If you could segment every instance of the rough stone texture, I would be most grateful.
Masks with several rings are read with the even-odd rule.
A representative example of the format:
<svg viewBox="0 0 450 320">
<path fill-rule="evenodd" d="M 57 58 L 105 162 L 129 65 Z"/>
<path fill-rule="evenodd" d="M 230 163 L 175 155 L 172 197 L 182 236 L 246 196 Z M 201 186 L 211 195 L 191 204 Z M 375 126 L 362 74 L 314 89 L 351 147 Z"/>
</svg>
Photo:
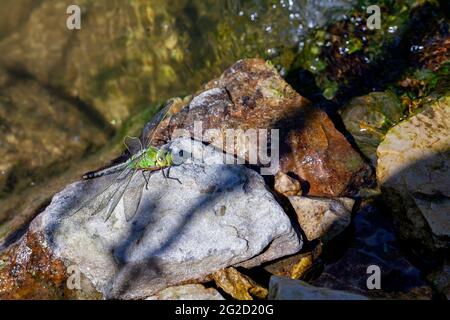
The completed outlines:
<svg viewBox="0 0 450 320">
<path fill-rule="evenodd" d="M 285 197 L 292 196 L 301 196 L 302 192 L 301 186 L 299 181 L 293 178 L 282 172 L 278 172 L 275 176 L 275 180 L 274 187 L 275 191 L 282 195 L 287 196 Z"/>
<path fill-rule="evenodd" d="M 223 296 L 214 288 L 206 288 L 200 284 L 186 284 L 188 285 L 183 285 L 171 287 L 165 289 L 159 292 L 155 295 L 149 297 L 145 300 L 225 300 Z"/>
<path fill-rule="evenodd" d="M 322 252 L 322 246 L 320 241 L 311 251 L 294 255 L 286 258 L 282 258 L 276 261 L 268 263 L 264 266 L 265 270 L 274 275 L 280 276 L 289 277 L 293 279 L 298 279 L 303 277 L 313 266 L 313 265 L 320 256 Z"/>
<path fill-rule="evenodd" d="M 373 92 L 366 95 L 354 98 L 339 111 L 346 128 L 352 135 L 361 151 L 371 160 L 374 165 L 376 164 L 376 149 L 382 140 L 388 129 L 400 121 L 403 116 L 403 107 L 398 99 L 392 92 L 387 91 L 385 92 Z"/>
<path fill-rule="evenodd" d="M 282 152 L 280 164 L 282 172 L 291 172 L 297 175 L 301 180 L 305 181 L 308 187 L 307 194 L 313 196 L 324 196 L 331 197 L 347 195 L 351 195 L 362 186 L 367 184 L 368 178 L 371 174 L 369 167 L 365 164 L 360 156 L 351 146 L 342 134 L 336 129 L 326 113 L 318 109 L 306 108 L 304 116 L 296 119 L 300 121 L 293 130 L 289 132 L 285 149 L 293 151 L 288 153 Z"/>
<path fill-rule="evenodd" d="M 354 200 L 349 198 L 339 198 L 333 199 L 290 196 L 289 200 L 293 206 L 296 212 L 298 221 L 308 240 L 320 239 L 327 241 L 339 234 L 348 227 L 351 221 L 351 213 L 354 202 Z"/>
<path fill-rule="evenodd" d="M 39 300 L 46 299 L 99 299 L 103 296 L 95 291 L 88 279 L 82 275 L 80 278 L 80 289 L 75 288 L 69 289 L 67 282 L 70 275 L 63 261 L 56 257 L 47 246 L 43 245 L 45 242 L 41 234 L 29 233 L 18 242 L 0 254 L 0 300 L 11 299 L 35 299 Z"/>
<path fill-rule="evenodd" d="M 268 300 L 368 300 L 367 297 L 361 295 L 343 291 L 333 290 L 326 288 L 314 287 L 303 281 L 290 279 L 284 277 L 272 276 L 270 279 Z"/>
<path fill-rule="evenodd" d="M 378 158 L 377 177 L 386 198 L 391 204 L 402 238 L 418 240 L 427 247 L 432 250 L 449 247 L 450 225 L 450 134 L 450 96 L 446 96 L 427 106 L 418 114 L 400 123 L 389 131 L 377 151 Z"/>
<path fill-rule="evenodd" d="M 248 59 L 239 61 L 225 71 L 218 79 L 210 81 L 185 107 L 165 121 L 156 135 L 157 140 L 168 141 L 175 130 L 184 129 L 197 138 L 214 145 L 254 164 L 268 165 L 269 161 L 266 155 L 267 145 L 260 139 L 252 140 L 249 129 L 279 129 L 279 143 L 268 134 L 261 134 L 261 138 L 265 138 L 280 148 L 271 148 L 279 151 L 279 163 L 271 161 L 271 168 L 266 169 L 274 175 L 278 170 L 286 173 L 291 172 L 308 185 L 308 194 L 320 196 L 337 196 L 349 193 L 355 188 L 364 184 L 370 171 L 342 134 L 336 129 L 326 113 L 309 105 L 309 101 L 298 94 L 283 80 L 274 67 L 260 59 Z M 258 154 L 252 158 L 249 150 L 258 146 Z M 202 122 L 201 128 L 195 132 L 195 121 Z M 227 129 L 238 129 L 231 134 Z M 277 154 L 273 152 L 273 157 L 278 159 Z M 234 144 L 227 143 L 234 140 Z"/>
<path fill-rule="evenodd" d="M 197 154 L 203 150 L 206 163 L 191 163 L 200 161 L 185 160 L 185 164 L 172 167 L 169 176 L 180 178 L 182 185 L 173 180 L 165 180 L 161 173 L 151 174 L 148 190 L 144 190 L 139 209 L 132 221 L 126 222 L 122 199 L 107 223 L 102 212 L 92 216 L 92 205 L 88 206 L 75 214 L 71 214 L 71 210 L 78 203 L 91 197 L 101 190 L 109 180 L 108 176 L 70 185 L 54 197 L 51 204 L 32 222 L 28 232 L 46 235 L 39 245 L 48 248 L 53 255 L 68 265 L 76 265 L 79 269 L 106 298 L 142 298 L 150 296 L 167 287 L 197 280 L 206 280 L 209 274 L 231 265 L 244 265 L 249 267 L 300 251 L 301 243 L 288 218 L 266 187 L 262 178 L 255 172 L 242 166 L 217 164 L 224 160 L 222 154 L 193 140 L 175 140 L 171 145 L 175 153 L 181 148 L 188 154 Z M 137 174 L 128 187 L 132 188 L 143 182 L 142 174 Z"/>
<path fill-rule="evenodd" d="M 338 290 L 342 290 L 379 298 L 389 298 L 414 299 L 418 297 L 427 299 L 431 298 L 431 291 L 422 278 L 421 271 L 408 260 L 406 255 L 396 237 L 391 217 L 371 203 L 363 203 L 360 210 L 356 213 L 349 228 L 352 238 L 346 241 L 345 250 L 341 249 L 342 244 L 330 242 L 327 250 L 328 254 L 323 253 L 321 258 L 324 263 L 323 271 L 317 279 L 312 282 L 313 285 Z M 368 290 L 367 285 L 368 274 L 366 269 L 371 265 L 376 265 L 380 267 L 381 275 L 381 290 Z"/>
<path fill-rule="evenodd" d="M 253 300 L 253 297 L 263 299 L 267 297 L 268 293 L 267 289 L 258 284 L 254 280 L 247 276 L 241 273 L 233 267 L 229 267 L 215 272 L 212 276 L 217 286 L 233 297 L 234 299 L 241 300 Z"/>
</svg>

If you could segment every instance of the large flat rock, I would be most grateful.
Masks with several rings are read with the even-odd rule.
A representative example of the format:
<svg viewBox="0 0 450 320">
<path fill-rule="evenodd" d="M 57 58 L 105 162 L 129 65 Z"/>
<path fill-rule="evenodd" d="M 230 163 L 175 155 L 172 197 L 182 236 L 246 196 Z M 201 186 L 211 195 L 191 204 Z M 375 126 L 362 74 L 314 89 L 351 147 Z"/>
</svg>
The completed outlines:
<svg viewBox="0 0 450 320">
<path fill-rule="evenodd" d="M 28 233 L 44 235 L 40 245 L 48 249 L 54 258 L 63 261 L 66 266 L 76 266 L 82 273 L 105 298 L 144 298 L 152 295 L 167 287 L 188 282 L 206 280 L 208 275 L 227 266 L 238 265 L 249 267 L 286 255 L 293 254 L 301 249 L 301 243 L 287 216 L 267 189 L 261 176 L 254 171 L 243 166 L 220 164 L 223 159 L 223 154 L 191 140 L 177 140 L 172 143 L 173 150 L 183 149 L 189 154 L 198 154 L 203 150 L 205 163 L 199 160 L 186 160 L 184 164 L 172 167 L 169 176 L 178 178 L 182 183 L 165 178 L 159 171 L 150 176 L 148 190 L 144 189 L 138 211 L 131 221 L 126 221 L 122 198 L 109 220 L 105 221 L 103 211 L 94 216 L 90 205 L 74 214 L 69 214 L 78 203 L 94 195 L 111 180 L 108 176 L 72 184 L 56 195 L 49 206 L 32 223 Z M 128 188 L 137 187 L 145 179 L 139 174 L 134 177 Z"/>
</svg>

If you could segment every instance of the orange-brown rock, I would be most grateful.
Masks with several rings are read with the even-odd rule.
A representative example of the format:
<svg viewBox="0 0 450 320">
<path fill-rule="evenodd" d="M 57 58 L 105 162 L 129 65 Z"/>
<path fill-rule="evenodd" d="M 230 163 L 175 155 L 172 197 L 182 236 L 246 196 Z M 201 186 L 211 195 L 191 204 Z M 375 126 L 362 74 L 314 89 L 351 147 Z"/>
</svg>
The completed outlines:
<svg viewBox="0 0 450 320">
<path fill-rule="evenodd" d="M 272 65 L 260 59 L 249 59 L 239 61 L 228 69 L 217 79 L 211 81 L 204 86 L 203 90 L 196 94 L 189 103 L 178 112 L 165 121 L 155 134 L 154 141 L 166 141 L 173 137 L 174 131 L 178 129 L 188 130 L 189 134 L 248 161 L 250 148 L 257 143 L 247 135 L 249 129 L 278 129 L 280 143 L 275 145 L 279 147 L 280 165 L 277 171 L 292 174 L 307 183 L 309 195 L 324 196 L 337 196 L 351 193 L 352 189 L 365 183 L 371 172 L 360 156 L 337 129 L 325 112 L 310 105 L 309 101 L 297 93 L 290 85 L 285 82 Z M 260 150 L 266 147 L 258 137 L 258 151 L 257 164 L 268 166 L 261 158 L 265 153 Z M 231 138 L 227 129 L 236 129 L 233 134 L 234 144 L 223 143 Z M 201 122 L 201 136 L 195 134 L 195 121 Z M 270 134 L 267 132 L 267 144 L 270 144 Z M 206 132 L 207 129 L 217 129 L 213 131 Z"/>
<path fill-rule="evenodd" d="M 268 293 L 267 289 L 263 287 L 257 283 L 249 277 L 241 273 L 233 267 L 229 267 L 215 272 L 212 276 L 217 286 L 224 290 L 225 292 L 229 294 L 234 298 L 238 300 L 253 300 L 253 297 L 260 299 L 266 298 Z"/>
<path fill-rule="evenodd" d="M 67 281 L 70 275 L 67 272 L 67 268 L 63 261 L 54 256 L 46 246 L 42 235 L 34 233 L 29 231 L 20 241 L 10 247 L 0 255 L 0 300 L 13 300 L 22 299 L 33 300 L 68 299 L 81 299 L 85 298 L 94 299 L 99 299 L 101 295 L 92 291 L 86 293 L 75 289 L 70 289 L 67 285 Z"/>
<path fill-rule="evenodd" d="M 65 284 L 67 278 L 66 269 L 62 261 L 54 258 L 51 253 L 41 246 L 39 236 L 34 234 L 28 234 L 24 238 L 1 255 L 2 266 L 0 268 L 0 299 L 55 299 L 62 298 L 68 294 Z"/>
</svg>

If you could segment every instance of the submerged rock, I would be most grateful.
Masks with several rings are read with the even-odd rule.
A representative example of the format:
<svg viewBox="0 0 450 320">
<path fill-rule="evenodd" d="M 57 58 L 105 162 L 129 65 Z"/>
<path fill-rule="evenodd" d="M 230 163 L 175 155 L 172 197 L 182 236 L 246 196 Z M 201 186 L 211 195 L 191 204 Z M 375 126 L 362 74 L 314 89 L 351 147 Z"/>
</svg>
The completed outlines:
<svg viewBox="0 0 450 320">
<path fill-rule="evenodd" d="M 416 240 L 431 250 L 442 248 L 449 248 L 450 226 L 450 138 L 449 134 L 450 126 L 450 96 L 444 97 L 424 107 L 421 112 L 400 123 L 389 131 L 377 150 L 378 159 L 377 178 L 385 197 L 391 205 L 401 236 L 405 239 Z"/>
<path fill-rule="evenodd" d="M 329 241 L 348 227 L 351 221 L 351 213 L 354 202 L 354 200 L 349 198 L 338 198 L 332 199 L 290 196 L 289 199 L 297 215 L 298 221 L 308 240 L 321 239 L 324 241 Z"/>
<path fill-rule="evenodd" d="M 146 107 L 149 101 L 156 103 L 172 96 L 176 93 L 190 91 L 209 79 L 211 74 L 218 74 L 227 65 L 244 56 L 270 56 L 287 68 L 294 57 L 292 47 L 298 47 L 300 26 L 303 34 L 307 29 L 325 25 L 327 19 L 336 19 L 352 5 L 342 0 L 337 3 L 305 2 L 284 6 L 258 2 L 241 3 L 228 6 L 214 0 L 169 2 L 158 0 L 146 0 L 113 2 L 105 0 L 77 2 L 81 9 L 81 30 L 68 30 L 65 25 L 67 0 L 19 1 L 3 0 L 0 4 L 0 64 L 27 72 L 44 84 L 59 88 L 72 97 L 77 97 L 91 105 L 109 122 L 118 127 L 135 111 Z M 297 19 L 291 20 L 293 15 L 308 21 L 307 25 Z M 249 18 L 258 15 L 257 19 Z"/>
<path fill-rule="evenodd" d="M 31 80 L 18 81 L 13 77 L 7 76 L 1 68 L 0 74 L 6 75 L 5 85 L 0 86 L 0 132 L 2 139 L 0 146 L 0 198 L 5 192 L 26 187 L 30 184 L 45 178 L 45 170 L 51 167 L 53 172 L 57 171 L 57 166 L 68 167 L 65 162 L 75 159 L 79 159 L 89 148 L 98 147 L 106 142 L 106 134 L 97 127 L 95 122 L 90 120 L 71 103 L 63 99 L 59 99 L 55 97 L 43 87 Z"/>
<path fill-rule="evenodd" d="M 317 108 L 309 106 L 309 101 L 298 94 L 284 81 L 273 66 L 260 59 L 248 59 L 239 61 L 228 69 L 218 78 L 207 83 L 201 92 L 195 95 L 189 103 L 177 113 L 168 119 L 156 134 L 155 140 L 168 141 L 176 131 L 183 130 L 200 140 L 210 143 L 253 164 L 264 166 L 267 173 L 275 174 L 279 171 L 291 174 L 308 186 L 308 194 L 319 196 L 337 196 L 350 193 L 356 188 L 364 184 L 371 171 L 341 133 L 336 129 L 326 113 Z M 267 154 L 268 143 L 271 148 L 271 158 Z M 258 132 L 259 129 L 269 130 Z"/>
<path fill-rule="evenodd" d="M 270 277 L 269 292 L 268 300 L 369 300 L 365 296 L 348 292 L 312 286 L 305 282 L 300 280 L 295 280 L 287 278 L 275 276 Z"/>
<path fill-rule="evenodd" d="M 43 204 L 50 200 L 51 196 L 71 180 L 80 175 L 83 168 L 82 162 L 87 154 L 105 144 L 108 136 L 107 132 L 85 114 L 75 102 L 56 95 L 51 91 L 31 79 L 18 78 L 0 67 L 0 221 L 0 244 L 4 237 L 29 220 Z M 50 181 L 59 179 L 64 181 Z"/>
<path fill-rule="evenodd" d="M 170 176 L 178 178 L 182 183 L 164 178 L 161 173 L 155 172 L 149 179 L 148 190 L 144 190 L 137 214 L 130 222 L 126 222 L 122 199 L 109 220 L 105 222 L 103 213 L 94 214 L 90 205 L 75 214 L 70 214 L 75 205 L 99 192 L 111 180 L 106 176 L 88 181 L 78 182 L 68 186 L 54 197 L 50 206 L 32 222 L 28 233 L 43 235 L 38 245 L 46 248 L 67 266 L 74 265 L 91 281 L 95 289 L 108 298 L 145 298 L 171 286 L 191 281 L 205 281 L 210 273 L 234 265 L 251 267 L 282 256 L 292 254 L 301 249 L 301 242 L 292 227 L 289 219 L 265 186 L 263 179 L 255 172 L 242 166 L 218 164 L 223 160 L 223 154 L 193 140 L 174 140 L 171 146 L 173 150 L 183 149 L 189 154 L 204 153 L 205 164 L 188 158 L 185 163 L 171 168 Z M 132 190 L 144 180 L 141 174 L 136 174 L 128 187 Z M 93 201 L 102 201 L 100 197 Z"/>
<path fill-rule="evenodd" d="M 415 298 L 418 293 L 421 298 L 431 298 L 431 292 L 422 278 L 421 271 L 408 260 L 408 256 L 402 249 L 401 245 L 396 237 L 392 218 L 382 209 L 372 203 L 363 203 L 360 210 L 354 215 L 349 231 L 351 239 L 342 239 L 338 242 L 331 242 L 324 249 L 321 258 L 324 263 L 323 271 L 318 278 L 312 281 L 312 285 L 338 290 L 342 290 L 379 298 L 399 298 L 403 299 Z M 370 290 L 367 286 L 367 280 L 374 272 L 368 273 L 369 266 L 377 266 L 380 270 L 380 282 L 381 290 L 376 289 Z"/>
<path fill-rule="evenodd" d="M 374 165 L 376 164 L 376 151 L 378 146 L 383 139 L 388 129 L 397 123 L 402 119 L 404 110 L 399 100 L 392 92 L 387 91 L 385 92 L 372 92 L 367 95 L 354 98 L 339 111 L 346 128 L 352 135 L 361 151 L 371 160 Z"/>
<path fill-rule="evenodd" d="M 223 296 L 214 288 L 206 288 L 200 284 L 186 284 L 188 285 L 183 285 L 171 287 L 165 289 L 159 292 L 155 295 L 149 297 L 145 300 L 225 300 Z"/>
</svg>

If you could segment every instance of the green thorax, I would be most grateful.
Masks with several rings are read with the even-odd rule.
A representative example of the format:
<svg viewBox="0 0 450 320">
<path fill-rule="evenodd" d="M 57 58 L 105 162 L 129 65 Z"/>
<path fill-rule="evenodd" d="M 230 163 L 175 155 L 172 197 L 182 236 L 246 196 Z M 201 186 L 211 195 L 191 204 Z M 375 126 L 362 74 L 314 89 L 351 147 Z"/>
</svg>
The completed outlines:
<svg viewBox="0 0 450 320">
<path fill-rule="evenodd" d="M 147 169 L 151 170 L 152 169 L 163 168 L 173 165 L 173 160 L 172 155 L 170 151 L 163 149 L 159 149 L 149 146 L 142 154 L 138 154 L 132 157 L 130 162 L 130 166 L 134 169 Z"/>
</svg>

